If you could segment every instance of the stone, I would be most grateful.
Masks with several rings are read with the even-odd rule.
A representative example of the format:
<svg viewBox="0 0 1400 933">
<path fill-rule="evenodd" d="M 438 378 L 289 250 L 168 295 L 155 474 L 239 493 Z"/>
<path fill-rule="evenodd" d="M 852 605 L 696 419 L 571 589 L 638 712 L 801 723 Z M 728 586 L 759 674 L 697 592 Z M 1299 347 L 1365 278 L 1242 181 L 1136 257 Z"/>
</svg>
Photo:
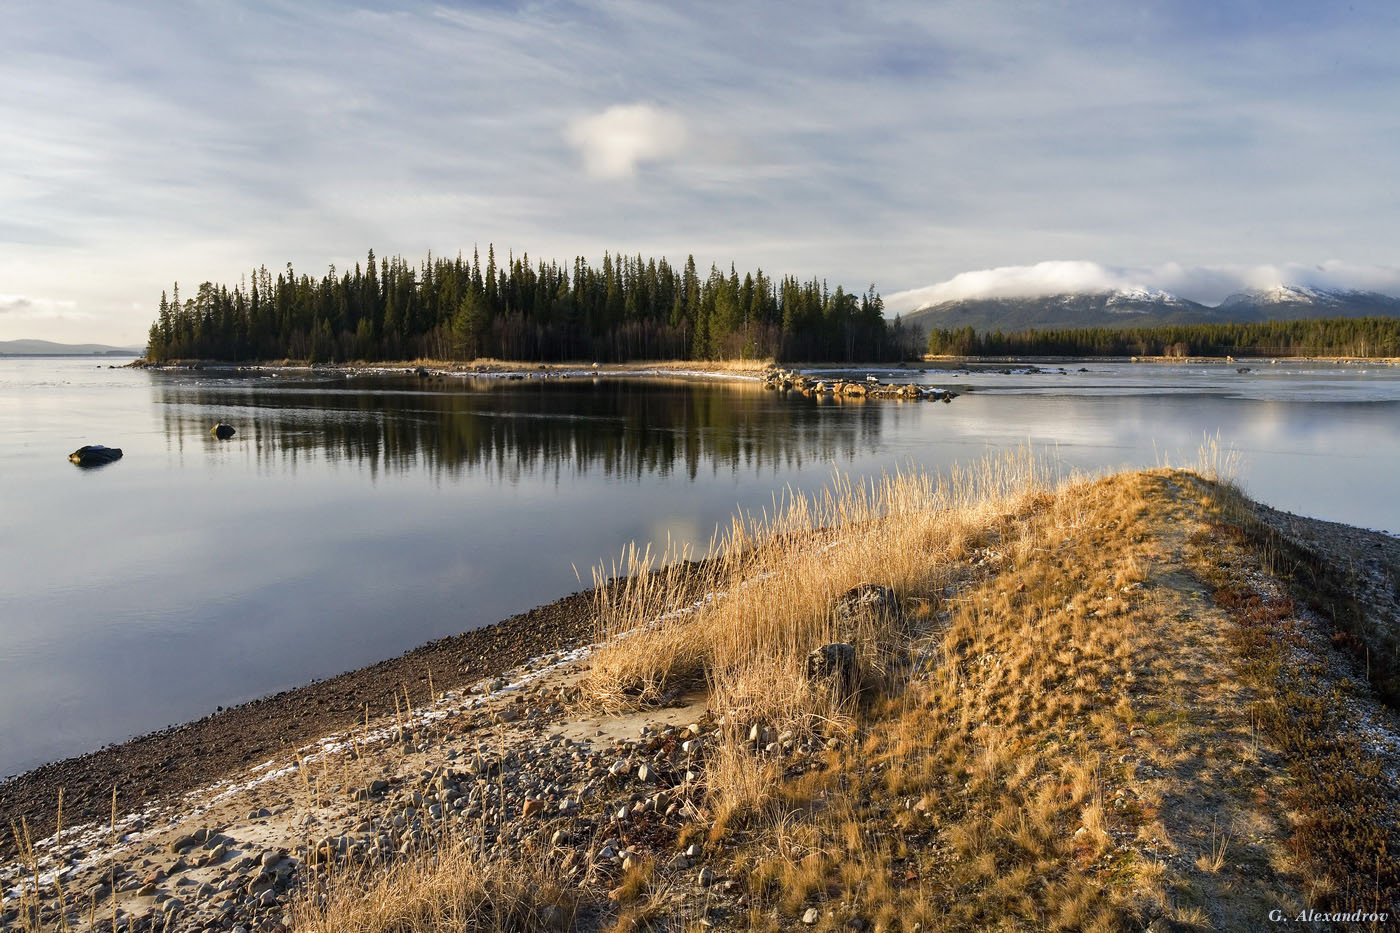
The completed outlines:
<svg viewBox="0 0 1400 933">
<path fill-rule="evenodd" d="M 107 464 L 119 459 L 124 455 L 120 448 L 109 448 L 102 445 L 84 445 L 70 454 L 68 458 L 71 462 L 83 467 L 99 466 Z"/>
<path fill-rule="evenodd" d="M 538 815 L 544 811 L 545 807 L 545 801 L 538 799 L 527 799 L 524 804 L 522 815 L 525 819 Z"/>
<path fill-rule="evenodd" d="M 833 601 L 831 608 L 833 617 L 844 629 L 848 624 L 864 618 L 872 618 L 878 621 L 901 621 L 903 616 L 898 598 L 891 588 L 876 584 L 858 584 Z"/>
<path fill-rule="evenodd" d="M 848 643 L 833 643 L 816 648 L 808 655 L 805 665 L 805 672 L 809 681 L 827 683 L 842 692 L 848 692 L 853 689 L 858 679 L 857 659 L 855 647 Z"/>
<path fill-rule="evenodd" d="M 814 925 L 818 922 L 820 915 L 817 909 L 814 907 L 807 909 L 802 918 L 802 922 L 806 925 L 810 926 Z"/>
<path fill-rule="evenodd" d="M 219 440 L 226 440 L 231 438 L 236 434 L 236 430 L 231 425 L 224 423 L 219 423 L 212 427 L 210 433 Z"/>
<path fill-rule="evenodd" d="M 715 873 L 708 867 L 703 867 L 698 874 L 697 879 L 698 884 L 702 887 L 708 887 L 714 884 L 715 880 Z"/>
</svg>

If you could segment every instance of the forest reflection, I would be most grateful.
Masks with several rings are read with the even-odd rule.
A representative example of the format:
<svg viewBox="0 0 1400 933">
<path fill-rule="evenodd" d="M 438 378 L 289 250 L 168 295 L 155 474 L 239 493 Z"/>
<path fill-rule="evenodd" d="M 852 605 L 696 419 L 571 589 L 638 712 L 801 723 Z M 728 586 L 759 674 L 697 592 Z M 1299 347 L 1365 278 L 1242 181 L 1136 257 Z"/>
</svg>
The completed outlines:
<svg viewBox="0 0 1400 933">
<path fill-rule="evenodd" d="M 157 380 L 152 387 L 170 445 L 182 450 L 198 436 L 209 447 L 245 448 L 263 464 L 284 468 L 317 459 L 361 465 L 373 475 L 422 470 L 451 477 L 476 473 L 507 482 L 600 472 L 611 478 L 640 479 L 651 474 L 696 476 L 700 470 L 771 472 L 812 462 L 849 461 L 878 442 L 882 419 L 899 407 L 782 396 L 752 384 L 661 378 L 484 379 L 368 377 L 295 380 L 262 376 L 244 379 L 212 378 Z M 207 433 L 219 421 L 231 423 L 239 433 L 231 442 L 218 442 Z"/>
</svg>

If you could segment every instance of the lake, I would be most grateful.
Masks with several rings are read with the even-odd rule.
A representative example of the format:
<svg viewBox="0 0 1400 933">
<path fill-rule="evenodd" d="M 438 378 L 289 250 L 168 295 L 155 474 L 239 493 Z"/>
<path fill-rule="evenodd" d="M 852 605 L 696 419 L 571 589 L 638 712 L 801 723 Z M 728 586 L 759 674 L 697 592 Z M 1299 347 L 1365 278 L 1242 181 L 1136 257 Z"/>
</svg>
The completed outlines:
<svg viewBox="0 0 1400 933">
<path fill-rule="evenodd" d="M 701 378 L 446 379 L 299 372 L 222 374 L 111 369 L 90 359 L 0 359 L 0 473 L 5 495 L 0 551 L 0 776 L 400 653 L 430 639 L 478 627 L 587 586 L 594 566 L 615 557 L 628 541 L 679 541 L 701 549 L 737 509 L 763 509 L 788 486 L 815 491 L 840 471 L 863 477 L 914 465 L 936 472 L 1027 442 L 1073 469 L 1191 464 L 1205 436 L 1243 454 L 1242 484 L 1255 498 L 1294 512 L 1400 533 L 1400 501 L 1393 476 L 1400 454 L 1400 367 L 1256 362 L 1243 374 L 1233 365 L 1073 364 L 1041 371 L 901 373 L 965 393 L 952 402 L 830 402 L 766 392 L 756 384 Z M 79 469 L 64 458 L 87 442 L 122 447 L 126 457 L 102 469 Z M 236 427 L 237 437 L 220 443 L 208 431 L 220 420 Z"/>
</svg>

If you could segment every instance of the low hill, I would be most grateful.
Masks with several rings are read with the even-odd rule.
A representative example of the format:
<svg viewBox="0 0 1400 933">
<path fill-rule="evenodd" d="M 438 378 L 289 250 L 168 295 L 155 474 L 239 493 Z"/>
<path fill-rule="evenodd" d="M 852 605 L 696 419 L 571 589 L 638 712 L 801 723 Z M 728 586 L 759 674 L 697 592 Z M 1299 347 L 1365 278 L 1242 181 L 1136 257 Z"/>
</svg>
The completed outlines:
<svg viewBox="0 0 1400 933">
<path fill-rule="evenodd" d="M 35 339 L 17 339 L 0 342 L 0 356 L 138 356 L 144 355 L 145 347 L 118 347 L 100 344 L 67 344 Z"/>
</svg>

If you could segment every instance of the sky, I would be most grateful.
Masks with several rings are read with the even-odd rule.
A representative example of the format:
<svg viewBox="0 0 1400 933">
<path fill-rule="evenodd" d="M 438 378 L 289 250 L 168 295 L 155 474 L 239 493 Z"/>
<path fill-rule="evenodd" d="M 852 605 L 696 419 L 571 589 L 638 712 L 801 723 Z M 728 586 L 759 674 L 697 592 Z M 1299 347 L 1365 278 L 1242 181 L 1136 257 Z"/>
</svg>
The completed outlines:
<svg viewBox="0 0 1400 933">
<path fill-rule="evenodd" d="M 822 278 L 860 290 L 875 282 L 893 314 L 945 296 L 1045 292 L 1065 286 L 1162 288 L 1210 304 L 1239 289 L 1295 282 L 1400 293 L 1396 224 L 1400 209 L 1400 7 L 1392 3 L 1239 2 L 659 3 L 395 3 L 7 0 L 0 38 L 0 336 L 141 345 L 160 296 L 175 280 L 189 294 L 204 280 L 233 283 L 259 264 L 317 274 L 376 255 L 454 255 L 478 245 L 564 261 L 622 251 Z"/>
</svg>

